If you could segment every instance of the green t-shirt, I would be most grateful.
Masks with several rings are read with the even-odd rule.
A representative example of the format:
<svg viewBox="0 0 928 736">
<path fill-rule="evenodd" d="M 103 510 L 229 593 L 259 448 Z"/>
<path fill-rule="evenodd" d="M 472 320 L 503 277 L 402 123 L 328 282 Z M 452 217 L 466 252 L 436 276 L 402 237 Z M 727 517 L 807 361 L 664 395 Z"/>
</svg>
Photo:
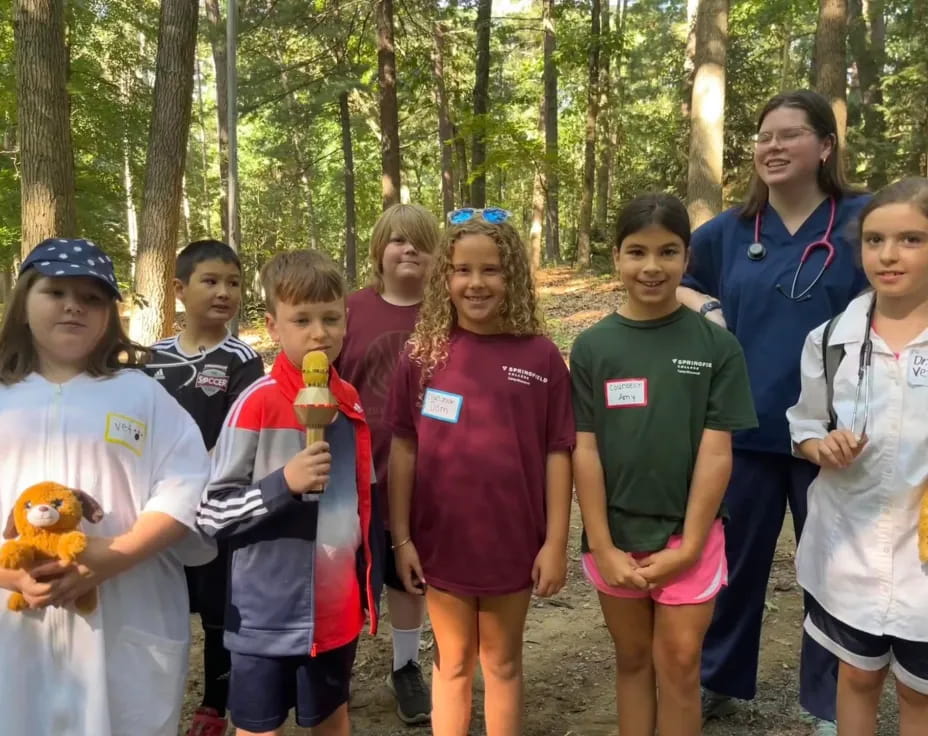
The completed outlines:
<svg viewBox="0 0 928 736">
<path fill-rule="evenodd" d="M 634 321 L 613 313 L 580 334 L 573 345 L 570 358 L 573 400 L 577 431 L 595 433 L 605 478 L 608 523 L 614 545 L 627 552 L 645 552 L 663 549 L 671 535 L 682 533 L 691 481 L 703 429 L 732 431 L 757 427 L 744 356 L 734 335 L 683 306 L 671 314 L 658 320 Z M 583 550 L 589 550 L 584 533 Z"/>
</svg>

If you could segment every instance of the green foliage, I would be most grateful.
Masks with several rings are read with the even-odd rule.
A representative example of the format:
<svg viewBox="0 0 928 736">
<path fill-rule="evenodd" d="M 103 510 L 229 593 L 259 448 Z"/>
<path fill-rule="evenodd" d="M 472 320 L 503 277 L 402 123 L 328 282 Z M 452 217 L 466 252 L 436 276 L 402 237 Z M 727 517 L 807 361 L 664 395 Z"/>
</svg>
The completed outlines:
<svg viewBox="0 0 928 736">
<path fill-rule="evenodd" d="M 239 153 L 243 260 L 252 279 L 261 263 L 277 249 L 316 246 L 342 259 L 345 239 L 344 168 L 338 98 L 348 92 L 355 168 L 360 278 L 367 267 L 367 237 L 382 208 L 375 3 L 360 0 L 270 0 L 241 4 Z M 510 209 L 525 232 L 530 228 L 533 176 L 545 163 L 544 136 L 539 124 L 542 104 L 542 29 L 540 0 L 507 14 L 502 2 L 495 5 L 491 42 L 490 113 L 479 120 L 472 115 L 476 0 L 395 0 L 395 25 L 403 183 L 407 198 L 440 213 L 440 157 L 434 59 L 434 23 L 445 26 L 444 78 L 456 140 L 468 153 L 474 132 L 486 132 L 489 153 L 482 171 L 487 177 L 488 202 Z M 126 171 L 128 167 L 132 204 L 140 212 L 158 30 L 158 0 L 77 0 L 68 3 L 69 87 L 80 229 L 116 256 L 121 279 L 128 282 L 130 267 Z M 618 134 L 609 211 L 611 221 L 622 203 L 644 190 L 685 193 L 689 138 L 686 4 L 681 0 L 628 0 L 622 38 L 614 21 L 616 0 L 612 0 L 613 23 L 601 46 L 612 67 L 611 114 Z M 725 145 L 725 198 L 735 202 L 742 194 L 752 167 L 750 139 L 759 107 L 775 92 L 808 84 L 818 5 L 814 0 L 732 0 L 729 21 Z M 882 71 L 884 134 L 875 137 L 862 123 L 866 111 L 854 85 L 854 59 L 849 51 L 850 95 L 849 159 L 859 181 L 876 166 L 890 179 L 924 170 L 928 148 L 928 24 L 924 2 L 885 0 L 886 62 Z M 587 101 L 587 67 L 590 38 L 590 0 L 559 0 L 555 7 L 559 85 L 559 172 L 562 256 L 570 260 L 576 247 Z M 221 235 L 216 73 L 205 20 L 201 22 L 185 191 L 188 214 L 179 239 Z M 0 0 L 0 265 L 8 265 L 18 250 L 19 208 L 11 0 Z M 599 232 L 594 261 L 608 268 L 608 237 Z M 462 204 L 460 182 L 455 182 L 456 204 Z"/>
</svg>

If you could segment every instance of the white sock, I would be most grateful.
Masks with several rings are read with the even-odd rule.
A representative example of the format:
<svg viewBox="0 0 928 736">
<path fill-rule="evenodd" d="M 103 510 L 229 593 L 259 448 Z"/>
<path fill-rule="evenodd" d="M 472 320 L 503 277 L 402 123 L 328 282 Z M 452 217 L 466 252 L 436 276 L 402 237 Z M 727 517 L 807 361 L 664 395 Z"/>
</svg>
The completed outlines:
<svg viewBox="0 0 928 736">
<path fill-rule="evenodd" d="M 422 626 L 410 630 L 392 629 L 393 643 L 393 651 L 394 659 L 393 670 L 396 671 L 400 669 L 410 661 L 418 663 L 419 657 L 419 646 L 421 638 Z"/>
</svg>

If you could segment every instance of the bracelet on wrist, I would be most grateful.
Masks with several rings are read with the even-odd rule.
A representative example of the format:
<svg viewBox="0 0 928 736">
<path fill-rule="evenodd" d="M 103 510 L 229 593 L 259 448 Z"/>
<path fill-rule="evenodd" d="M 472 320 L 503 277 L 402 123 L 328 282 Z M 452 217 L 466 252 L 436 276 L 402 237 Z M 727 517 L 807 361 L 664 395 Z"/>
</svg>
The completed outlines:
<svg viewBox="0 0 928 736">
<path fill-rule="evenodd" d="M 712 311 L 719 309 L 723 306 L 719 300 L 709 300 L 704 303 L 699 310 L 699 314 L 703 316 Z"/>
<path fill-rule="evenodd" d="M 395 551 L 401 547 L 412 541 L 411 536 L 407 536 L 404 540 L 396 544 L 391 544 L 391 550 Z"/>
</svg>

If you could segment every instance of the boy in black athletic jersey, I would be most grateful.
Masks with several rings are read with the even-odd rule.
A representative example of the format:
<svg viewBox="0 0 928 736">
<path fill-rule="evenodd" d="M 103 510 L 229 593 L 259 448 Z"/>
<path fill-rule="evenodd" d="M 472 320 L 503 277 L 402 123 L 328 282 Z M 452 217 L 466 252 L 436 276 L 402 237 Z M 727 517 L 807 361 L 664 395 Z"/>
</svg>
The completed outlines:
<svg viewBox="0 0 928 736">
<path fill-rule="evenodd" d="M 177 257 L 174 283 L 175 295 L 186 307 L 185 327 L 177 336 L 163 340 L 152 346 L 153 356 L 146 371 L 163 385 L 193 417 L 199 427 L 208 450 L 212 451 L 228 412 L 239 394 L 264 374 L 263 361 L 251 347 L 228 332 L 227 323 L 237 314 L 241 298 L 241 267 L 237 254 L 226 244 L 212 239 L 190 243 Z M 187 736 L 225 736 L 227 724 L 225 713 L 228 697 L 229 655 L 223 646 L 224 614 L 228 576 L 228 549 L 220 543 L 218 557 L 208 565 L 186 569 L 192 611 L 199 613 L 204 632 L 204 693 L 201 706 L 195 714 Z"/>
</svg>

